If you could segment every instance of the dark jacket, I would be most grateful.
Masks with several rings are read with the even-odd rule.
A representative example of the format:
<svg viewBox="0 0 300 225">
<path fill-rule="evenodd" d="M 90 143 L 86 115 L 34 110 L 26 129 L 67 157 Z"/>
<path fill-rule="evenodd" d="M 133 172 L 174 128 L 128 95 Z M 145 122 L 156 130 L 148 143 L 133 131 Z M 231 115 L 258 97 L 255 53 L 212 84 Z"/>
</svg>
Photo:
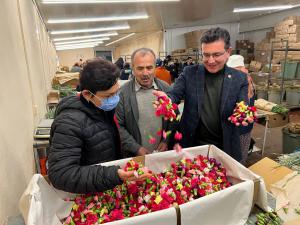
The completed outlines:
<svg viewBox="0 0 300 225">
<path fill-rule="evenodd" d="M 192 65 L 184 68 L 183 74 L 177 79 L 172 90 L 168 94 L 174 103 L 180 103 L 181 100 L 184 100 L 184 108 L 180 123 L 180 128 L 183 134 L 182 143 L 182 147 L 191 147 L 194 141 L 195 134 L 200 118 L 204 93 L 205 73 L 204 65 Z M 237 127 L 228 121 L 228 117 L 232 114 L 237 102 L 243 101 L 247 102 L 248 81 L 246 75 L 238 71 L 225 66 L 225 72 L 222 90 L 220 108 L 220 114 L 223 137 L 223 150 L 238 161 L 241 159 L 241 152 L 239 135 L 239 131 Z"/>
<path fill-rule="evenodd" d="M 139 115 L 135 89 L 135 79 L 128 82 L 122 86 L 120 96 L 120 101 L 117 107 L 116 111 L 116 115 L 120 128 L 119 128 L 122 146 L 123 151 L 125 156 L 136 156 L 138 151 L 141 146 L 142 140 L 140 130 L 138 126 Z M 170 90 L 170 87 L 164 82 L 158 79 L 154 78 L 154 82 L 155 82 L 159 90 L 166 92 Z M 162 125 L 164 130 L 170 130 L 174 131 L 175 124 L 166 123 L 164 120 Z M 172 145 L 173 140 L 172 139 L 168 140 L 168 145 Z M 150 101 L 149 104 L 153 104 Z M 169 135 L 171 137 L 173 136 Z"/>
<path fill-rule="evenodd" d="M 119 167 L 115 166 L 106 167 L 94 164 L 115 160 L 121 158 L 119 135 L 118 131 L 113 119 L 113 112 L 105 112 L 95 107 L 92 103 L 88 103 L 83 97 L 71 96 L 62 100 L 59 104 L 56 112 L 56 116 L 51 128 L 50 147 L 50 151 L 48 160 L 49 166 L 48 174 L 50 180 L 54 187 L 66 191 L 76 193 L 86 193 L 103 191 L 112 188 L 117 185 L 122 183 L 118 175 L 117 171 Z"/>
<path fill-rule="evenodd" d="M 125 68 L 121 70 L 120 75 L 120 80 L 128 80 L 130 75 L 131 75 L 131 71 L 132 73 L 131 69 L 125 69 Z"/>
</svg>

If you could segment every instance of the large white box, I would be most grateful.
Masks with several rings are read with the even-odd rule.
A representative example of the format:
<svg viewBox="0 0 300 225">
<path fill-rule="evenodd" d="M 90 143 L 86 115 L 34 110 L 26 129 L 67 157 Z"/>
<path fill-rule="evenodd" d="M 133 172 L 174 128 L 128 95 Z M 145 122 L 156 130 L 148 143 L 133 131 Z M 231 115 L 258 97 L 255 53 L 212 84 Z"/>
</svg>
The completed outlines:
<svg viewBox="0 0 300 225">
<path fill-rule="evenodd" d="M 200 154 L 214 158 L 225 167 L 229 179 L 234 185 L 226 189 L 192 201 L 179 206 L 180 210 L 171 208 L 106 224 L 115 225 L 154 225 L 174 225 L 178 224 L 177 219 L 180 218 L 181 225 L 196 225 L 200 224 L 211 225 L 245 225 L 253 204 L 256 204 L 267 211 L 267 196 L 264 181 L 258 176 L 249 170 L 222 151 L 216 147 L 207 145 L 184 149 L 179 154 L 174 151 L 170 151 L 148 155 L 136 158 L 136 160 L 141 160 L 151 170 L 156 173 L 162 172 L 170 166 L 171 162 L 176 162 L 184 157 L 193 158 Z M 27 225 L 41 224 L 46 225 L 61 225 L 61 219 L 66 217 L 70 212 L 72 203 L 63 201 L 64 198 L 69 197 L 74 194 L 59 191 L 48 184 L 42 176 L 35 174 L 20 200 L 20 209 Z M 124 166 L 130 158 L 104 163 L 101 165 L 117 165 Z"/>
</svg>

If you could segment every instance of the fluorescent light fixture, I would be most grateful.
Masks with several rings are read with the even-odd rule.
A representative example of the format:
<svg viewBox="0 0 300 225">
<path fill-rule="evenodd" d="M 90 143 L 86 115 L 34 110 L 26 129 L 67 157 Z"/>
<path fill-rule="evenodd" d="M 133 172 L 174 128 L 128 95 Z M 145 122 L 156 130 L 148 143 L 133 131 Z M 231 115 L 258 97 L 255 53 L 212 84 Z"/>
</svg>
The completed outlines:
<svg viewBox="0 0 300 225">
<path fill-rule="evenodd" d="M 91 42 L 89 43 L 83 43 L 73 44 L 69 44 L 55 45 L 55 47 L 59 47 L 74 46 L 95 46 L 99 44 L 98 42 Z"/>
<path fill-rule="evenodd" d="M 120 25 L 118 26 L 102 27 L 88 29 L 84 29 L 68 30 L 63 30 L 55 31 L 51 31 L 51 34 L 63 34 L 78 33 L 95 32 L 100 31 L 104 31 L 117 30 L 121 30 L 128 29 L 131 27 L 128 25 Z"/>
<path fill-rule="evenodd" d="M 73 40 L 77 40 L 91 38 L 103 37 L 114 36 L 118 35 L 118 33 L 116 32 L 110 32 L 108 33 L 98 34 L 94 35 L 78 36 L 74 37 L 58 38 L 54 38 L 53 41 L 60 41 Z"/>
<path fill-rule="evenodd" d="M 245 12 L 260 11 L 277 10 L 281 10 L 293 8 L 295 6 L 291 5 L 278 5 L 276 6 L 272 6 L 262 7 L 246 8 L 234 8 L 233 12 Z"/>
<path fill-rule="evenodd" d="M 75 47 L 88 47 L 86 48 L 90 47 L 94 47 L 98 45 L 97 43 L 90 43 L 88 44 L 73 44 L 63 45 L 55 46 L 56 49 L 70 48 Z"/>
<path fill-rule="evenodd" d="M 45 4 L 82 4 L 99 3 L 129 3 L 146 2 L 151 2 L 149 3 L 158 2 L 178 2 L 181 0 L 42 0 L 42 3 Z"/>
<path fill-rule="evenodd" d="M 104 46 L 108 46 L 115 43 L 125 39 L 131 36 L 135 35 L 135 33 L 132 33 L 130 34 L 118 39 L 107 44 Z"/>
<path fill-rule="evenodd" d="M 108 40 L 111 38 L 98 38 L 100 39 L 94 38 L 96 39 L 89 39 L 81 40 L 71 41 L 55 42 L 56 45 L 61 44 L 73 44 L 80 43 L 95 42 L 99 42 L 103 43 L 103 40 Z"/>
<path fill-rule="evenodd" d="M 77 49 L 88 48 L 92 48 L 96 46 L 69 46 L 71 47 L 57 48 L 55 49 L 58 51 L 68 50 Z"/>
<path fill-rule="evenodd" d="M 150 17 L 145 13 L 141 14 L 141 13 L 139 14 L 135 14 L 128 16 L 116 16 L 104 17 L 86 18 L 79 18 L 61 19 L 49 19 L 47 23 L 50 24 L 54 24 L 69 23 L 73 23 L 90 22 L 109 21 L 120 21 L 140 19 L 146 19 Z"/>
<path fill-rule="evenodd" d="M 89 43 L 93 44 L 96 43 L 100 44 L 101 43 L 102 45 L 103 41 L 89 41 L 87 42 L 74 42 L 76 43 L 72 42 L 67 42 L 55 43 L 55 46 L 67 45 L 71 45 L 76 44 L 74 45 L 79 44 L 91 44 Z"/>
</svg>

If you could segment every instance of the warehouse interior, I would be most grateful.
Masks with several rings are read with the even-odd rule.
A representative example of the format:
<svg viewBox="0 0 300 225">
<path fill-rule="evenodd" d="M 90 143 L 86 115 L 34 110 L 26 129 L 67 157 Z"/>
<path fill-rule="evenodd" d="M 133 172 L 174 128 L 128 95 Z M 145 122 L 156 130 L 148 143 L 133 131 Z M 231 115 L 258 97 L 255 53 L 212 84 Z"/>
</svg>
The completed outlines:
<svg viewBox="0 0 300 225">
<path fill-rule="evenodd" d="M 201 62 L 199 39 L 203 31 L 215 27 L 226 28 L 230 33 L 233 52 L 243 55 L 249 70 L 256 74 L 254 80 L 262 96 L 272 90 L 277 90 L 273 94 L 274 98 L 269 101 L 285 105 L 290 111 L 288 118 L 276 117 L 273 127 L 264 123 L 255 125 L 252 135 L 256 142 L 257 152 L 252 152 L 249 156 L 248 167 L 266 156 L 275 160 L 278 155 L 283 153 L 283 138 L 282 128 L 290 122 L 300 123 L 300 46 L 300 0 L 267 0 L 263 1 L 253 0 L 215 0 L 209 1 L 199 0 L 147 1 L 84 1 L 76 0 L 63 2 L 63 0 L 3 0 L 0 9 L 0 21 L 2 50 L 0 54 L 2 70 L 1 81 L 1 137 L 0 152 L 1 156 L 0 171 L 0 224 L 20 224 L 20 209 L 19 201 L 34 174 L 37 173 L 34 136 L 41 121 L 49 111 L 49 94 L 53 89 L 53 79 L 58 71 L 68 71 L 79 59 L 84 61 L 100 56 L 115 63 L 120 56 L 127 62 L 131 63 L 131 54 L 136 49 L 144 47 L 152 49 L 158 58 L 163 60 L 169 55 L 183 62 L 190 56 L 195 63 Z M 296 61 L 299 68 L 299 75 L 296 68 L 293 77 L 287 77 L 287 84 L 298 90 L 298 99 L 291 107 L 286 102 L 286 97 L 282 92 L 285 86 L 284 79 L 261 85 L 271 72 L 280 76 L 283 65 Z M 96 39 L 93 45 L 79 46 L 75 48 L 68 46 L 62 47 L 57 43 L 65 41 L 78 40 L 81 35 Z M 287 8 L 269 9 L 247 12 L 234 12 L 234 8 L 256 8 L 285 5 Z M 294 140 L 300 143 L 300 134 L 295 134 Z M 280 30 L 287 25 L 291 30 Z M 283 51 L 272 51 L 277 48 L 283 49 Z M 294 51 L 284 51 L 292 47 Z M 289 42 L 285 42 L 286 36 Z M 75 19 L 86 19 L 81 21 Z"/>
</svg>

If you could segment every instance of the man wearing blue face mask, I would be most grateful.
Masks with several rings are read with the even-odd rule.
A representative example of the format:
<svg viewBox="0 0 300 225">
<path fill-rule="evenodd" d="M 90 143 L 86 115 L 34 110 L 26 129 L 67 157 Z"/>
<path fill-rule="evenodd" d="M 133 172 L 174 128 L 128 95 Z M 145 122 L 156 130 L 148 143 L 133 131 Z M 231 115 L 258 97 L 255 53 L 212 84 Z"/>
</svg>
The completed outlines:
<svg viewBox="0 0 300 225">
<path fill-rule="evenodd" d="M 126 180 L 137 180 L 132 172 L 126 172 L 117 166 L 111 166 L 105 167 L 97 164 L 122 158 L 119 134 L 118 129 L 114 121 L 114 110 L 119 101 L 119 86 L 117 82 L 119 74 L 119 69 L 112 63 L 102 59 L 97 59 L 88 62 L 81 73 L 80 80 L 80 86 L 82 91 L 80 96 L 71 96 L 63 99 L 59 104 L 57 108 L 55 119 L 51 128 L 50 147 L 50 151 L 48 160 L 49 166 L 48 174 L 50 180 L 54 187 L 66 191 L 76 193 L 93 193 L 110 189 Z M 150 175 L 146 174 L 138 178 L 139 180 L 144 179 Z"/>
</svg>

